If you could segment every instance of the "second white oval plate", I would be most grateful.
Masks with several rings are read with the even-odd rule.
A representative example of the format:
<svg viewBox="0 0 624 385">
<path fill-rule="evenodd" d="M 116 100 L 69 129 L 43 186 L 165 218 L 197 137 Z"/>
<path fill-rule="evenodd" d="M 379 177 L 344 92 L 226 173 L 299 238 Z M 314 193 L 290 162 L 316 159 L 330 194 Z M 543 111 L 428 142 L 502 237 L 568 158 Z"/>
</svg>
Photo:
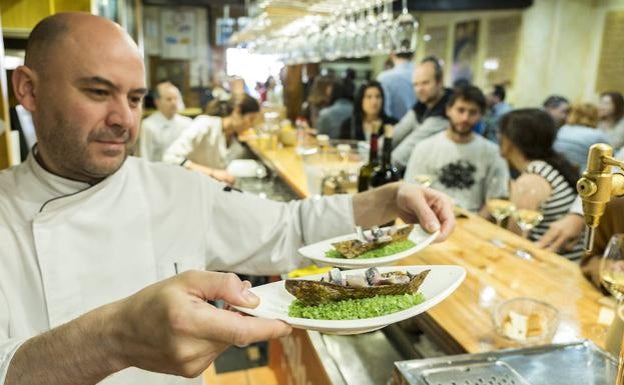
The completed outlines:
<svg viewBox="0 0 624 385">
<path fill-rule="evenodd" d="M 344 258 L 332 258 L 326 256 L 326 252 L 333 249 L 332 243 L 355 239 L 356 235 L 354 233 L 329 239 L 302 247 L 297 251 L 302 255 L 307 258 L 321 263 L 339 267 L 352 269 L 387 265 L 411 255 L 423 249 L 433 242 L 438 235 L 439 231 L 430 234 L 424 230 L 418 224 L 414 224 L 414 228 L 407 238 L 416 244 L 407 250 L 387 256 L 372 258 L 354 258 L 350 259 Z"/>
</svg>

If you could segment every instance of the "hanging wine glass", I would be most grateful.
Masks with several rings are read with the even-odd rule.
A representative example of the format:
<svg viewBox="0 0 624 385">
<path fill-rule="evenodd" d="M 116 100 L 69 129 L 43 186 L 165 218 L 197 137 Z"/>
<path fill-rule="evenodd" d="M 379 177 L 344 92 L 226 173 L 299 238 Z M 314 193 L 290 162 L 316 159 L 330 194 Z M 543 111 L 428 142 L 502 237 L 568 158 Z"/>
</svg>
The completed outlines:
<svg viewBox="0 0 624 385">
<path fill-rule="evenodd" d="M 378 38 L 379 18 L 375 14 L 375 4 L 371 2 L 371 6 L 368 8 L 366 22 L 367 20 L 366 43 L 366 50 L 369 55 L 373 55 L 379 53 L 379 44 L 377 40 Z"/>
<path fill-rule="evenodd" d="M 340 56 L 350 58 L 355 56 L 356 49 L 358 37 L 358 23 L 357 16 L 355 10 L 350 9 L 347 21 L 343 27 L 342 40 L 341 51 L 343 55 Z"/>
<path fill-rule="evenodd" d="M 324 29 L 322 24 L 323 20 L 318 18 L 318 23 L 313 24 L 310 28 L 310 32 L 308 34 L 309 48 L 307 52 L 307 57 L 309 62 L 319 62 L 322 60 L 323 46 L 323 31 Z"/>
<path fill-rule="evenodd" d="M 409 12 L 407 6 L 407 0 L 403 0 L 403 8 L 401 14 L 395 21 L 394 30 L 394 48 L 395 52 L 415 52 L 416 44 L 415 34 L 418 26 L 418 24 L 414 18 Z"/>
<path fill-rule="evenodd" d="M 391 12 L 390 7 L 391 2 L 385 0 L 381 0 L 382 4 L 380 6 L 384 8 L 380 10 L 379 21 L 379 25 L 377 29 L 377 34 L 378 52 L 383 53 L 388 53 L 392 51 L 393 47 L 392 33 L 390 32 L 394 29 L 393 24 L 393 17 Z"/>
<path fill-rule="evenodd" d="M 352 52 L 352 56 L 358 58 L 368 55 L 367 43 L 367 19 L 366 15 L 365 10 L 361 10 L 357 15 L 357 20 L 354 25 L 354 29 L 352 32 L 353 39 Z"/>
<path fill-rule="evenodd" d="M 342 9 L 342 13 L 334 27 L 334 34 L 335 38 L 334 43 L 334 51 L 331 56 L 335 59 L 346 56 L 350 49 L 350 33 L 349 33 L 352 15 L 351 17 L 350 12 L 349 5 L 345 4 Z"/>
<path fill-rule="evenodd" d="M 332 61 L 338 58 L 340 53 L 338 47 L 339 39 L 338 26 L 340 22 L 340 17 L 336 17 L 331 21 L 323 32 L 323 39 L 324 43 L 323 50 L 323 58 Z"/>
</svg>

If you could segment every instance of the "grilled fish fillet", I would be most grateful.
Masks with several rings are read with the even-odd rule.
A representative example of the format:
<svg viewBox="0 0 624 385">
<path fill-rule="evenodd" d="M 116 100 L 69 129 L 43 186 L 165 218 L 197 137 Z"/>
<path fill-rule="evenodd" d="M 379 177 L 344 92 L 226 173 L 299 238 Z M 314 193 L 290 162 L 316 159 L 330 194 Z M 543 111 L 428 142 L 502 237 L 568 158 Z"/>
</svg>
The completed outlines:
<svg viewBox="0 0 624 385">
<path fill-rule="evenodd" d="M 348 299 L 357 299 L 373 297 L 379 295 L 388 295 L 411 294 L 416 293 L 418 289 L 428 274 L 430 270 L 426 270 L 411 278 L 409 283 L 375 286 L 359 288 L 349 287 L 323 281 L 301 280 L 285 280 L 285 286 L 286 290 L 307 306 L 311 306 Z M 384 277 L 395 273 L 384 273 Z"/>
<path fill-rule="evenodd" d="M 401 241 L 407 239 L 413 228 L 413 224 L 398 230 L 395 234 L 391 235 L 392 240 L 387 242 L 363 242 L 357 239 L 333 243 L 332 246 L 346 258 L 350 259 L 358 256 L 368 251 L 376 249 L 395 241 Z"/>
</svg>

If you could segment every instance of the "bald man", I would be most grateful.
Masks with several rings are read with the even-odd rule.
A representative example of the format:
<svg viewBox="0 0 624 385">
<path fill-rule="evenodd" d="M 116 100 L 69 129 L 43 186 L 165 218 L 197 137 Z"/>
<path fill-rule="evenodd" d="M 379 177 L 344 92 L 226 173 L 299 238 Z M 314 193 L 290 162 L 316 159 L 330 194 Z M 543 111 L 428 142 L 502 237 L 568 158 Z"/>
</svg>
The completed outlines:
<svg viewBox="0 0 624 385">
<path fill-rule="evenodd" d="M 443 69 L 438 59 L 432 56 L 423 59 L 414 69 L 412 77 L 412 83 L 417 99 L 416 103 L 395 126 L 393 134 L 393 145 L 392 160 L 401 171 L 406 168 L 413 150 L 417 143 L 437 133 L 445 130 L 448 125 L 448 121 L 446 117 L 446 106 L 452 91 L 443 87 Z"/>
<path fill-rule="evenodd" d="M 447 237 L 455 223 L 449 198 L 438 192 L 397 183 L 351 197 L 339 196 L 286 203 L 272 202 L 236 192 L 202 174 L 178 167 L 128 156 L 136 143 L 145 88 L 143 60 L 135 44 L 116 23 L 88 14 L 73 13 L 50 16 L 33 28 L 27 45 L 25 63 L 12 73 L 15 97 L 33 116 L 38 144 L 23 164 L 0 173 L 0 348 L 0 384 L 200 384 L 182 377 L 197 377 L 229 344 L 242 345 L 289 334 L 291 328 L 281 321 L 247 317 L 208 305 L 207 300 L 221 299 L 231 304 L 254 308 L 260 301 L 236 275 L 199 271 L 205 269 L 261 274 L 277 274 L 299 265 L 296 249 L 303 244 L 350 232 L 355 224 L 368 227 L 400 217 L 407 222 L 420 222 L 429 232 L 440 228 L 440 239 Z"/>
<path fill-rule="evenodd" d="M 167 149 L 180 135 L 183 131 L 191 125 L 193 119 L 178 114 L 178 107 L 180 100 L 180 92 L 171 82 L 164 82 L 157 85 L 156 89 L 155 100 L 157 111 L 142 121 L 139 145 L 139 155 L 151 161 L 162 161 L 164 153 Z"/>
</svg>

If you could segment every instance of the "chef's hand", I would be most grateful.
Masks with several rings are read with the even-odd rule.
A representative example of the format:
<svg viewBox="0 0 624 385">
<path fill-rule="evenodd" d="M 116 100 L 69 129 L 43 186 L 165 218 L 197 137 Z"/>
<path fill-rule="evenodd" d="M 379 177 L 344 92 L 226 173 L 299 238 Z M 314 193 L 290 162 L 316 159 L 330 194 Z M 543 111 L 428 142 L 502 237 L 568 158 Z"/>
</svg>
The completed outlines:
<svg viewBox="0 0 624 385">
<path fill-rule="evenodd" d="M 197 377 L 230 345 L 242 346 L 255 342 L 284 336 L 290 333 L 291 328 L 281 321 L 243 316 L 238 313 L 216 308 L 204 301 L 221 299 L 230 304 L 253 308 L 259 304 L 259 298 L 248 290 L 252 286 L 248 281 L 242 282 L 236 275 L 201 271 L 189 271 L 145 288 L 134 295 L 115 304 L 118 308 L 117 326 L 118 336 L 117 340 L 123 359 L 123 366 L 133 366 L 148 370 L 190 377 Z"/>
<path fill-rule="evenodd" d="M 572 251 L 579 241 L 583 233 L 585 223 L 583 217 L 577 214 L 569 214 L 552 223 L 544 234 L 536 244 L 537 247 L 555 252 L 566 251 Z"/>
<path fill-rule="evenodd" d="M 452 200 L 446 195 L 433 189 L 407 183 L 397 182 L 354 195 L 353 200 L 354 215 L 356 224 L 365 227 L 386 223 L 400 217 L 405 223 L 419 223 L 426 231 L 433 232 L 440 229 L 440 233 L 436 241 L 445 240 L 451 233 L 455 225 L 455 219 Z"/>
<path fill-rule="evenodd" d="M 443 193 L 433 189 L 412 184 L 403 183 L 400 187 L 397 196 L 397 205 L 399 217 L 406 223 L 419 223 L 426 231 L 433 232 L 439 229 L 440 233 L 436 240 L 439 241 L 445 240 L 451 233 L 455 225 L 455 218 L 453 210 L 453 200 Z"/>
</svg>

